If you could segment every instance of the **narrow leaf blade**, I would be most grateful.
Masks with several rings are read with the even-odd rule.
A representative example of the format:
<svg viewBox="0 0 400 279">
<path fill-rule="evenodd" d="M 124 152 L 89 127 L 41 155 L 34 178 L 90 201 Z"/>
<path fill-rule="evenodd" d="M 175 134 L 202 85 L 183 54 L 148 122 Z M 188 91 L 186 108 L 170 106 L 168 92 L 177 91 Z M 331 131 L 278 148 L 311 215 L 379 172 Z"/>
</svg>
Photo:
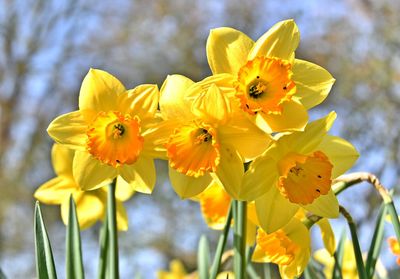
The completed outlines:
<svg viewBox="0 0 400 279">
<path fill-rule="evenodd" d="M 53 279 L 57 278 L 56 273 L 54 262 L 53 255 L 50 243 L 45 225 L 43 221 L 42 215 L 40 207 L 39 202 L 36 202 L 35 206 L 34 231 L 35 241 L 36 261 L 37 277 L 43 279 Z"/>
<path fill-rule="evenodd" d="M 79 223 L 77 217 L 76 207 L 72 195 L 70 197 L 69 212 L 69 216 L 67 229 L 66 236 L 67 234 L 66 247 L 66 270 L 67 278 L 82 279 L 84 278 L 84 271 L 83 267 L 82 254 L 80 232 Z"/>
<path fill-rule="evenodd" d="M 205 235 L 202 235 L 199 242 L 198 255 L 198 264 L 199 278 L 202 279 L 208 279 L 209 268 L 210 262 L 210 257 L 209 246 L 208 241 Z"/>
</svg>

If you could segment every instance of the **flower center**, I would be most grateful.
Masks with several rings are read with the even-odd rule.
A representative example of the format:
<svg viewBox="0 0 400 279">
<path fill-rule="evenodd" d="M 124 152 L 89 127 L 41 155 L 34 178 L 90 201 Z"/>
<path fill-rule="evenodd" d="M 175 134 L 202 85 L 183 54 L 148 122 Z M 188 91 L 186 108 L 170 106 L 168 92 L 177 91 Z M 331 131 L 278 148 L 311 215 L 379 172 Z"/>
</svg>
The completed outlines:
<svg viewBox="0 0 400 279">
<path fill-rule="evenodd" d="M 291 99 L 292 95 L 296 93 L 296 85 L 291 79 L 292 74 L 291 65 L 286 61 L 277 58 L 257 57 L 250 61 L 239 70 L 238 77 L 238 82 L 236 86 L 237 96 L 240 100 L 242 109 L 251 114 L 254 114 L 260 111 L 269 114 L 280 114 L 282 111 L 282 103 Z"/>
<path fill-rule="evenodd" d="M 289 265 L 294 259 L 296 254 L 299 252 L 300 248 L 296 243 L 289 238 L 283 229 L 280 229 L 268 235 L 266 232 L 259 228 L 257 231 L 257 243 L 262 250 L 265 254 L 266 261 L 274 263 L 280 265 Z"/>
<path fill-rule="evenodd" d="M 327 194 L 331 188 L 331 175 L 333 166 L 329 161 L 327 156 L 320 151 L 316 151 L 310 156 L 293 153 L 289 154 L 279 162 L 280 177 L 277 186 L 282 195 L 292 202 L 305 205 L 311 203 L 321 195 Z"/>
<path fill-rule="evenodd" d="M 176 129 L 166 145 L 167 150 L 167 154 L 170 160 L 170 166 L 184 174 L 197 177 L 203 175 L 207 171 L 216 171 L 217 166 L 219 163 L 219 145 L 216 139 L 216 130 L 210 126 L 204 125 L 199 125 L 193 122 L 187 125 L 182 126 Z"/>
<path fill-rule="evenodd" d="M 139 119 L 128 114 L 124 115 L 116 111 L 112 111 L 108 112 L 99 112 L 98 114 L 87 130 L 88 141 L 87 142 L 87 148 L 89 153 L 101 161 L 114 167 L 117 167 L 123 164 L 133 164 L 137 159 L 143 147 L 144 138 L 140 134 L 140 123 Z"/>
</svg>

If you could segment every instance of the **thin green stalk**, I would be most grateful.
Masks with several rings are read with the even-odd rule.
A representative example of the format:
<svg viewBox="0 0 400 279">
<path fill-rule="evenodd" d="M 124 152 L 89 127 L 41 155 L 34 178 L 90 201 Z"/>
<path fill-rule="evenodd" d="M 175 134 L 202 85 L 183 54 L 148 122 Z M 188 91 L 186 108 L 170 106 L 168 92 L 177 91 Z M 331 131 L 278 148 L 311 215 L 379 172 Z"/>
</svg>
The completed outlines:
<svg viewBox="0 0 400 279">
<path fill-rule="evenodd" d="M 107 264 L 109 262 L 108 257 L 108 250 L 109 244 L 108 246 L 109 239 L 108 222 L 108 218 L 107 213 L 100 232 L 100 237 L 99 241 L 100 247 L 99 264 L 98 271 L 98 279 L 102 279 L 106 278 Z"/>
<path fill-rule="evenodd" d="M 110 183 L 108 194 L 108 198 L 107 213 L 108 219 L 109 241 L 109 261 L 110 259 L 109 266 L 110 278 L 115 279 L 119 279 L 119 270 L 118 247 L 118 234 L 116 220 L 116 201 L 115 194 L 116 182 L 115 178 L 111 184 Z"/>
<path fill-rule="evenodd" d="M 236 214 L 234 214 L 234 226 L 234 268 L 235 278 L 242 279 L 246 279 L 246 232 L 247 210 L 247 203 L 244 201 L 234 201 L 236 209 Z"/>
<path fill-rule="evenodd" d="M 357 234 L 356 226 L 351 216 L 344 207 L 340 206 L 340 213 L 344 216 L 348 223 L 352 239 L 353 247 L 356 260 L 357 267 L 358 273 L 360 279 L 367 279 L 367 274 L 365 269 L 361 251 Z"/>
<path fill-rule="evenodd" d="M 213 262 L 210 273 L 210 279 L 214 279 L 216 278 L 220 268 L 221 260 L 225 247 L 231 225 L 232 219 L 233 206 L 233 202 L 232 202 L 229 210 L 224 228 L 219 238 Z"/>
<path fill-rule="evenodd" d="M 379 211 L 375 228 L 368 254 L 366 264 L 366 269 L 368 277 L 368 278 L 372 278 L 375 271 L 376 262 L 377 262 L 380 252 L 382 244 L 382 242 L 384 234 L 384 230 L 385 216 L 387 211 L 386 208 L 385 204 L 382 204 Z"/>
</svg>

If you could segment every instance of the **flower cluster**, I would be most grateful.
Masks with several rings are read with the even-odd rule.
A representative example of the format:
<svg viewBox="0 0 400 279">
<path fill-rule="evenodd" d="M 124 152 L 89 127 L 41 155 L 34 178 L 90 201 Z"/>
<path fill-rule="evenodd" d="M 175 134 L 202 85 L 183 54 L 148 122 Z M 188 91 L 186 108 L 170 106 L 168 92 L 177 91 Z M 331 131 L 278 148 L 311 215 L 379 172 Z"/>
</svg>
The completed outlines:
<svg viewBox="0 0 400 279">
<path fill-rule="evenodd" d="M 316 224 L 321 225 L 323 238 L 331 254 L 333 234 L 326 218 L 337 218 L 339 211 L 338 201 L 331 188 L 333 179 L 348 170 L 358 158 L 358 153 L 350 143 L 328 133 L 336 117 L 335 111 L 316 121 L 309 122 L 308 110 L 320 104 L 327 96 L 335 80 L 325 69 L 313 63 L 295 58 L 295 51 L 299 43 L 299 32 L 294 20 L 286 20 L 276 24 L 255 42 L 240 31 L 225 27 L 211 30 L 206 44 L 207 58 L 213 75 L 197 82 L 181 75 L 169 75 L 159 90 L 157 85 L 146 84 L 127 90 L 117 78 L 102 70 L 91 69 L 84 79 L 80 90 L 78 110 L 59 116 L 49 124 L 48 132 L 57 144 L 53 147 L 53 164 L 57 177 L 42 185 L 35 194 L 36 198 L 45 203 L 61 204 L 63 220 L 67 220 L 68 197 L 72 194 L 77 204 L 78 219 L 82 228 L 104 218 L 105 190 L 103 186 L 116 181 L 119 218 L 118 225 L 120 229 L 127 229 L 127 219 L 121 202 L 130 198 L 134 192 L 151 193 L 156 181 L 154 158 L 168 160 L 170 183 L 180 198 L 193 198 L 199 202 L 207 223 L 213 228 L 220 229 L 224 226 L 231 199 L 248 201 L 248 243 L 256 243 L 253 260 L 278 264 L 285 279 L 301 275 L 309 259 L 311 251 L 309 229 L 311 225 L 305 221 L 307 213 L 324 218 Z"/>
</svg>

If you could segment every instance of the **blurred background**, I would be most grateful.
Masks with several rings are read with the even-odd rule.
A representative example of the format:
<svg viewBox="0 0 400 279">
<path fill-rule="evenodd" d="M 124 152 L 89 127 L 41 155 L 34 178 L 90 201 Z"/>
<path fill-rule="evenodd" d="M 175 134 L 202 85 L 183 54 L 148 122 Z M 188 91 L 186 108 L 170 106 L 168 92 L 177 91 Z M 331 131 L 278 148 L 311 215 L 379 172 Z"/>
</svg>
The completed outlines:
<svg viewBox="0 0 400 279">
<path fill-rule="evenodd" d="M 205 43 L 210 29 L 222 26 L 234 27 L 256 39 L 278 21 L 293 17 L 300 28 L 301 41 L 296 57 L 316 63 L 329 70 L 337 81 L 325 104 L 310 112 L 313 119 L 335 109 L 339 115 L 332 132 L 351 141 L 361 153 L 361 157 L 354 169 L 371 172 L 377 175 L 388 188 L 395 188 L 399 186 L 400 136 L 400 0 L 273 1 L 137 0 L 96 1 L 92 0 L 0 0 L 0 266 L 9 278 L 30 278 L 35 277 L 33 235 L 33 193 L 38 186 L 54 176 L 50 161 L 51 140 L 46 133 L 47 126 L 56 116 L 76 109 L 81 81 L 90 67 L 102 69 L 116 75 L 129 89 L 141 83 L 156 83 L 160 86 L 168 74 L 179 73 L 198 81 L 210 74 L 205 54 Z M 172 190 L 167 179 L 165 162 L 157 162 L 158 180 L 154 194 L 150 196 L 137 194 L 125 204 L 128 209 L 130 230 L 120 235 L 121 278 L 130 278 L 139 273 L 145 278 L 154 278 L 156 270 L 166 268 L 171 259 L 180 257 L 189 271 L 195 269 L 197 244 L 201 233 L 207 233 L 214 244 L 219 233 L 208 230 L 200 215 L 198 204 L 188 201 L 181 201 Z M 380 200 L 367 184 L 348 190 L 338 198 L 351 213 L 359 226 L 362 247 L 368 247 L 375 217 Z M 61 221 L 59 208 L 55 206 L 43 206 L 44 216 L 49 232 L 60 278 L 64 277 L 65 228 Z M 98 251 L 97 241 L 99 225 L 82 232 L 86 277 L 95 279 Z M 387 269 L 396 270 L 395 259 L 384 242 L 383 261 Z M 346 226 L 339 220 L 333 222 L 338 233 Z M 315 249 L 320 246 L 319 235 L 315 234 Z M 386 236 L 395 234 L 387 225 Z"/>
</svg>

